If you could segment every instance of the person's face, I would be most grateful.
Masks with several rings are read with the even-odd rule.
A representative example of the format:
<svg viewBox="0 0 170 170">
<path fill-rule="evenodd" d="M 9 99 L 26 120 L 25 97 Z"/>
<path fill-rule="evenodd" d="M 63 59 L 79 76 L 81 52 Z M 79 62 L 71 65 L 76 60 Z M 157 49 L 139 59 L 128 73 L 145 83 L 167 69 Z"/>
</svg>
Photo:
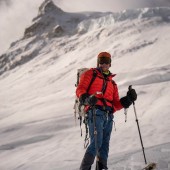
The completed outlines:
<svg viewBox="0 0 170 170">
<path fill-rule="evenodd" d="M 109 69 L 111 65 L 111 59 L 107 57 L 102 57 L 100 58 L 99 59 L 99 66 L 104 72 L 109 70 Z"/>
<path fill-rule="evenodd" d="M 110 64 L 108 64 L 102 63 L 104 64 L 99 64 L 99 66 L 102 70 L 103 71 L 105 72 L 109 70 L 110 66 Z"/>
</svg>

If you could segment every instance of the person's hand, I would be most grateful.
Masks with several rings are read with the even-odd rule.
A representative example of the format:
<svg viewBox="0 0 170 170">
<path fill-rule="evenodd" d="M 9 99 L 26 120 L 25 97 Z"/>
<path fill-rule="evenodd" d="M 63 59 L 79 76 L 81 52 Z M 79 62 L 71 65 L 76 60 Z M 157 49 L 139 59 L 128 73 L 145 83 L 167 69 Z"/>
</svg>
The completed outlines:
<svg viewBox="0 0 170 170">
<path fill-rule="evenodd" d="M 129 108 L 129 107 L 133 102 L 133 105 L 135 100 L 136 102 L 137 98 L 137 94 L 134 88 L 133 90 L 131 85 L 130 84 L 129 89 L 126 96 L 122 97 L 120 100 L 121 103 L 124 108 Z"/>
<path fill-rule="evenodd" d="M 87 93 L 85 93 L 81 95 L 79 99 L 81 105 L 85 105 L 87 100 L 89 96 L 89 94 Z"/>
<path fill-rule="evenodd" d="M 92 95 L 88 97 L 87 101 L 90 106 L 92 106 L 96 105 L 96 104 L 98 100 L 95 95 Z"/>
<path fill-rule="evenodd" d="M 131 102 L 133 102 L 137 100 L 137 94 L 135 90 L 136 89 L 131 89 L 133 88 L 129 89 L 128 93 L 127 91 L 127 96 Z"/>
</svg>

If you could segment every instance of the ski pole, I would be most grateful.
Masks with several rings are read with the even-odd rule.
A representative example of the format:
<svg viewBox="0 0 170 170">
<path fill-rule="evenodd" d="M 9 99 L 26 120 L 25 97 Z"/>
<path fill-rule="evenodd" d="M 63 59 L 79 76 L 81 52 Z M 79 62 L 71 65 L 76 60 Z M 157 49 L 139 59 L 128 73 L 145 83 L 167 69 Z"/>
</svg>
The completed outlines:
<svg viewBox="0 0 170 170">
<path fill-rule="evenodd" d="M 133 100 L 133 106 L 136 119 L 138 130 L 141 143 L 143 153 L 144 157 L 145 164 L 147 164 L 145 153 L 143 143 L 141 134 L 140 130 L 139 123 L 136 110 L 135 103 Z M 130 91 L 132 89 L 132 85 L 130 85 L 129 88 Z"/>
<path fill-rule="evenodd" d="M 96 109 L 94 105 L 93 107 L 93 117 L 94 131 L 95 144 L 96 154 L 96 170 L 99 170 L 98 163 L 97 164 L 98 158 L 98 149 L 97 138 L 97 134 L 96 121 Z"/>
<path fill-rule="evenodd" d="M 99 153 L 98 148 L 97 138 L 97 134 L 96 119 L 96 112 L 95 103 L 96 105 L 97 101 L 96 99 L 96 103 L 95 102 L 92 106 L 93 114 L 93 118 L 94 132 L 95 147 L 96 151 L 96 170 L 99 170 L 99 166 L 97 162 L 99 161 L 98 158 Z M 104 94 L 101 92 L 97 92 L 99 91 L 95 92 L 94 94 L 89 97 L 89 98 L 95 96 L 97 94 Z M 87 102 L 88 104 L 88 101 Z"/>
</svg>

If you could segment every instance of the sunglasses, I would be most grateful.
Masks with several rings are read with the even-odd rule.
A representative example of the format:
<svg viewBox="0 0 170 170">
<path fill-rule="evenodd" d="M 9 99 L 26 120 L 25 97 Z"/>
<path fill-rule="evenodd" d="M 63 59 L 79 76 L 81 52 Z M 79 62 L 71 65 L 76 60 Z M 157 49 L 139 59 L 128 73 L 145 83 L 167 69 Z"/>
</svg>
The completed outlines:
<svg viewBox="0 0 170 170">
<path fill-rule="evenodd" d="M 108 57 L 103 57 L 105 56 L 99 58 L 99 64 L 111 64 L 111 59 Z"/>
</svg>

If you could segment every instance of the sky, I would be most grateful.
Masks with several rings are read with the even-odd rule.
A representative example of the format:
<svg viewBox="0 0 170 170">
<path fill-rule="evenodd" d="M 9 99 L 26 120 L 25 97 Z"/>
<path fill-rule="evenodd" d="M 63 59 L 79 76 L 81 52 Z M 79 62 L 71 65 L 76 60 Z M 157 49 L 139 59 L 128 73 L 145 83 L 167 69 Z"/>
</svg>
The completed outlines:
<svg viewBox="0 0 170 170">
<path fill-rule="evenodd" d="M 0 41 L 1 43 L 0 54 L 4 53 L 9 47 L 11 43 L 19 39 L 23 36 L 25 28 L 29 26 L 30 26 L 32 19 L 36 16 L 38 12 L 38 8 L 43 1 L 44 0 L 21 0 L 23 1 L 17 0 L 0 0 L 0 14 L 1 18 L 0 27 L 1 32 L 0 33 Z M 103 12 L 108 11 L 112 11 L 114 12 L 123 10 L 129 8 L 141 8 L 145 7 L 164 6 L 170 6 L 170 0 L 109 0 L 105 1 L 101 0 L 92 0 L 94 1 L 88 0 L 54 0 L 55 4 L 62 8 L 65 11 L 71 12 L 90 11 L 101 11 Z"/>
<path fill-rule="evenodd" d="M 112 11 L 114 12 L 122 10 L 129 8 L 140 8 L 146 7 L 165 6 L 170 6 L 170 1 L 168 0 L 109 0 L 105 1 L 101 0 L 92 0 L 94 1 L 88 0 L 55 0 L 56 4 L 57 4 L 62 7 L 68 11 L 88 11 L 86 10 L 95 11 Z M 71 5 L 70 7 L 70 3 L 71 1 Z"/>
</svg>

